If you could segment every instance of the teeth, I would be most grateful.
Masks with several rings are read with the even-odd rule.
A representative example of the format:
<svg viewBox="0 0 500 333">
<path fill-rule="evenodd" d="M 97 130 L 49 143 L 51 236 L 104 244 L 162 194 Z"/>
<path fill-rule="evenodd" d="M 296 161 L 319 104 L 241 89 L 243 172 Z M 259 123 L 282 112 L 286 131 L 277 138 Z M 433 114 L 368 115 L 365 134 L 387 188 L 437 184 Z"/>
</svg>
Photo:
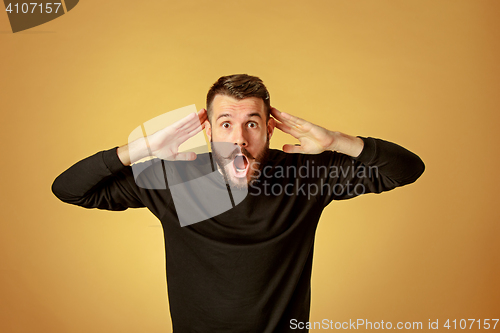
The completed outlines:
<svg viewBox="0 0 500 333">
<path fill-rule="evenodd" d="M 233 164 L 236 171 L 236 172 L 241 173 L 245 172 L 246 168 L 247 170 L 246 163 L 247 165 L 247 160 L 245 156 L 241 155 L 237 155 L 234 160 L 234 164 Z"/>
</svg>

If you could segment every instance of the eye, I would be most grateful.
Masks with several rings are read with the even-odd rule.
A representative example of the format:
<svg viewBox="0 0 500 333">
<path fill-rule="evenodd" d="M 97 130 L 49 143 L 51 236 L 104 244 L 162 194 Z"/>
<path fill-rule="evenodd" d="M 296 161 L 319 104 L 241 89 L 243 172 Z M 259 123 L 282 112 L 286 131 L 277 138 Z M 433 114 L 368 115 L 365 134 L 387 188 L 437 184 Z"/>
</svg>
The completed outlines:
<svg viewBox="0 0 500 333">
<path fill-rule="evenodd" d="M 246 125 L 250 128 L 256 128 L 258 126 L 257 123 L 253 122 L 250 122 Z"/>
<path fill-rule="evenodd" d="M 228 122 L 225 122 L 221 124 L 222 127 L 227 129 L 228 127 L 229 129 L 230 125 Z"/>
</svg>

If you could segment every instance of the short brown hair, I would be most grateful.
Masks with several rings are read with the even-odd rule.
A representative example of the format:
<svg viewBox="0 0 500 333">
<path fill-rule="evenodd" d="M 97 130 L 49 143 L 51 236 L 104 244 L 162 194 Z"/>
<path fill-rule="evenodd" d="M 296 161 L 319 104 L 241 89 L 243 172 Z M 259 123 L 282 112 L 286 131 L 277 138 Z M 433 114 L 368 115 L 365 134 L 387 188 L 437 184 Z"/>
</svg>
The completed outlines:
<svg viewBox="0 0 500 333">
<path fill-rule="evenodd" d="M 237 74 L 233 75 L 220 77 L 212 86 L 208 92 L 206 102 L 208 119 L 211 123 L 212 107 L 212 103 L 216 95 L 223 95 L 232 97 L 238 100 L 251 97 L 261 98 L 264 102 L 266 115 L 266 121 L 268 121 L 270 117 L 270 95 L 262 80 L 257 77 L 244 74 Z"/>
</svg>

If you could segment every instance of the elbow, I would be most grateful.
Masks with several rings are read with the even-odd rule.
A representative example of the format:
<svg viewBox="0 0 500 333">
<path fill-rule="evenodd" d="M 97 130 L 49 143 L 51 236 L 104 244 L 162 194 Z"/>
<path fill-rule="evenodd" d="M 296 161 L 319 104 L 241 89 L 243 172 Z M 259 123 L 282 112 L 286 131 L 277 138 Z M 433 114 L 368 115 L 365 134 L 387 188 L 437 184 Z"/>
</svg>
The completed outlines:
<svg viewBox="0 0 500 333">
<path fill-rule="evenodd" d="M 65 203 L 68 203 L 68 201 L 60 191 L 55 183 L 53 183 L 51 188 L 52 192 L 56 197 L 57 198 L 61 201 Z"/>
<path fill-rule="evenodd" d="M 409 169 L 412 171 L 409 173 L 409 177 L 400 185 L 405 185 L 413 183 L 422 175 L 425 170 L 425 165 L 423 161 L 419 157 L 415 155 L 416 158 L 412 162 L 411 166 Z"/>
<path fill-rule="evenodd" d="M 59 190 L 58 178 L 56 178 L 52 184 L 51 189 L 52 193 L 59 199 L 61 200 L 60 189 Z"/>
<path fill-rule="evenodd" d="M 67 194 L 63 189 L 64 187 L 60 178 L 58 177 L 57 177 L 52 184 L 51 189 L 52 193 L 60 200 L 63 202 L 68 203 L 69 203 L 68 195 Z"/>
<path fill-rule="evenodd" d="M 419 158 L 418 173 L 417 179 L 422 175 L 425 170 L 425 165 L 423 161 Z"/>
</svg>

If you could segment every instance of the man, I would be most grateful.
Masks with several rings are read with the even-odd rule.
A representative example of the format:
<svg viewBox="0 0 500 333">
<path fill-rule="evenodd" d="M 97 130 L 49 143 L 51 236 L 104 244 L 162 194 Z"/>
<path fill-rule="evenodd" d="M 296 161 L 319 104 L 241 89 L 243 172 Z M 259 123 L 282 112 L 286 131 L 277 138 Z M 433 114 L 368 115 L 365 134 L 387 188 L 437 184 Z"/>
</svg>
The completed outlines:
<svg viewBox="0 0 500 333">
<path fill-rule="evenodd" d="M 56 179 L 53 185 L 53 193 L 63 201 L 89 208 L 123 210 L 132 207 L 147 207 L 161 220 L 165 239 L 168 294 L 174 332 L 279 332 L 298 331 L 295 323 L 309 321 L 310 285 L 315 230 L 322 211 L 331 201 L 351 198 L 364 193 L 378 193 L 414 182 L 424 172 L 424 165 L 418 156 L 395 144 L 374 138 L 356 137 L 328 130 L 271 107 L 269 93 L 260 79 L 246 75 L 233 75 L 219 78 L 207 94 L 207 107 L 141 140 L 95 154 L 75 164 Z M 214 176 L 207 181 L 207 187 L 186 191 L 194 197 L 201 195 L 207 200 L 220 199 L 229 191 L 233 207 L 216 215 L 207 214 L 201 222 L 182 225 L 181 216 L 185 210 L 206 212 L 207 207 L 199 207 L 198 200 L 179 199 L 173 188 L 209 174 Z M 212 144 L 212 154 L 179 153 L 178 148 L 181 143 L 200 132 L 204 128 Z M 282 151 L 268 148 L 275 127 L 298 139 L 301 145 L 285 145 Z M 160 161 L 134 177 L 131 164 L 150 155 L 156 156 Z M 148 184 L 164 177 L 165 189 L 148 189 Z"/>
</svg>

